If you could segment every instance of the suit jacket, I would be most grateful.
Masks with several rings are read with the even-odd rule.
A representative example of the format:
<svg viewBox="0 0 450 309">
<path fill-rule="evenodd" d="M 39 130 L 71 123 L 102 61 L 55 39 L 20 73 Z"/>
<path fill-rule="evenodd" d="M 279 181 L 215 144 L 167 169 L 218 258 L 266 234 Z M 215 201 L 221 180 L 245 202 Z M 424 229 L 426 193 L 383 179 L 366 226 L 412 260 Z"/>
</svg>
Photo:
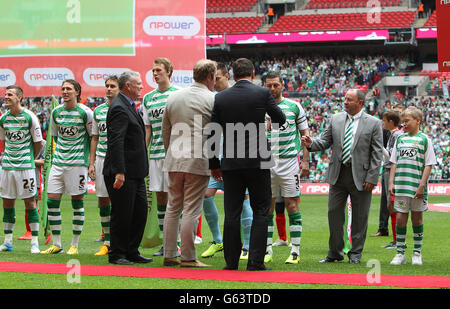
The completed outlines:
<svg viewBox="0 0 450 309">
<path fill-rule="evenodd" d="M 220 163 L 217 155 L 210 159 L 209 165 L 210 169 L 215 169 L 220 167 L 222 171 L 237 170 L 235 169 L 261 168 L 263 162 L 265 164 L 264 168 L 271 168 L 274 164 L 271 155 L 270 147 L 267 140 L 265 126 L 265 118 L 266 112 L 271 118 L 272 123 L 277 123 L 281 126 L 285 123 L 286 117 L 274 100 L 268 89 L 258 86 L 247 80 L 240 80 L 231 87 L 216 94 L 211 120 L 212 123 L 218 123 L 222 129 L 223 135 L 223 157 Z M 210 137 L 209 143 L 214 143 Z"/>
<path fill-rule="evenodd" d="M 363 112 L 356 131 L 351 149 L 352 163 L 352 173 L 355 185 L 359 191 L 362 191 L 364 182 L 377 184 L 383 155 L 382 125 L 380 120 Z M 347 115 L 345 111 L 332 116 L 330 124 L 319 138 L 314 139 L 310 149 L 313 151 L 325 150 L 332 146 L 332 153 L 326 177 L 326 181 L 332 185 L 336 184 L 341 168 L 345 126 Z"/>
<path fill-rule="evenodd" d="M 127 98 L 123 93 L 119 93 L 119 95 L 112 101 L 108 111 L 106 123 L 107 127 L 107 150 L 104 163 L 103 175 L 113 177 L 118 173 L 125 173 L 125 179 L 130 178 L 145 178 L 148 174 L 149 169 L 148 162 L 148 156 L 145 141 L 145 127 L 142 119 L 130 103 Z"/>
<path fill-rule="evenodd" d="M 209 90 L 205 85 L 196 82 L 189 87 L 172 93 L 168 97 L 162 125 L 162 134 L 166 156 L 164 162 L 164 171 L 173 172 L 183 172 L 200 175 L 209 176 L 210 172 L 208 168 L 208 159 L 203 151 L 203 147 L 206 141 L 207 136 L 203 134 L 203 128 L 210 122 L 211 114 L 214 102 L 214 93 Z"/>
</svg>

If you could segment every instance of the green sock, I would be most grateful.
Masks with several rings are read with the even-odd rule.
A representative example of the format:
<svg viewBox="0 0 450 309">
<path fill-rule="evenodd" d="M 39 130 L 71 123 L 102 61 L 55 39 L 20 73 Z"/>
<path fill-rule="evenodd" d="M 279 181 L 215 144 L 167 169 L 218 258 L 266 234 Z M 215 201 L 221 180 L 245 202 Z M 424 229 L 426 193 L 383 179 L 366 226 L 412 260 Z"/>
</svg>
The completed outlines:
<svg viewBox="0 0 450 309">
<path fill-rule="evenodd" d="M 300 211 L 292 214 L 288 214 L 290 227 L 289 226 L 291 245 L 292 243 L 291 253 L 295 253 L 299 254 L 299 249 L 301 240 L 302 228 L 302 219 Z"/>
<path fill-rule="evenodd" d="M 421 225 L 412 227 L 413 229 L 414 248 L 413 252 L 421 253 L 423 238 L 424 226 L 422 223 Z"/>
<path fill-rule="evenodd" d="M 5 238 L 5 243 L 12 244 L 12 239 L 13 231 L 15 223 L 15 208 L 4 208 L 3 223 Z"/>
<path fill-rule="evenodd" d="M 73 200 L 72 198 L 73 217 L 72 226 L 73 233 L 72 246 L 78 247 L 79 238 L 82 232 L 85 218 L 84 215 L 84 200 Z"/>
<path fill-rule="evenodd" d="M 163 230 L 164 220 L 166 209 L 166 204 L 162 205 L 157 205 L 157 212 L 159 228 L 162 233 Z"/>
<path fill-rule="evenodd" d="M 37 237 L 39 232 L 39 220 L 40 222 L 39 214 L 37 208 L 33 208 L 35 209 L 28 209 L 26 210 L 30 227 L 32 236 L 35 237 Z"/>
<path fill-rule="evenodd" d="M 110 242 L 110 221 L 111 205 L 108 205 L 106 206 L 99 207 L 100 209 L 101 224 L 103 229 L 104 235 L 104 244 L 109 246 Z"/>
<path fill-rule="evenodd" d="M 60 199 L 56 199 L 48 198 L 47 200 L 48 212 L 48 220 L 53 240 L 53 244 L 61 248 L 61 216 L 60 205 L 61 201 Z"/>
<path fill-rule="evenodd" d="M 406 237 L 407 227 L 402 227 L 397 225 L 396 228 L 396 236 L 397 240 L 396 244 L 397 248 L 397 253 L 402 254 L 406 253 L 405 252 L 405 245 Z"/>
</svg>

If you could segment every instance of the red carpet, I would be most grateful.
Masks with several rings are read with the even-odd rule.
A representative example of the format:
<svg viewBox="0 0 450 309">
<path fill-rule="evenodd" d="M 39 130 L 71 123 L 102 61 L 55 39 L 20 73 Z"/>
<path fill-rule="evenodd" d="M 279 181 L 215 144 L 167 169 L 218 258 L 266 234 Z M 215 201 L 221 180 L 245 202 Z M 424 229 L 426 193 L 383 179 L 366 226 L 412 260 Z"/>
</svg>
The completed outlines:
<svg viewBox="0 0 450 309">
<path fill-rule="evenodd" d="M 237 271 L 230 271 L 207 269 L 192 269 L 170 268 L 119 266 L 92 265 L 80 265 L 81 275 L 96 276 L 142 277 L 157 278 L 180 279 L 209 280 L 252 282 L 271 282 L 305 284 L 326 284 L 349 285 L 380 286 L 386 286 L 416 288 L 450 288 L 450 277 L 444 276 L 413 276 L 391 275 L 380 275 L 380 283 L 372 283 L 368 282 L 366 274 L 315 273 L 283 272 L 259 272 Z M 66 264 L 29 263 L 0 262 L 0 271 L 7 272 L 39 273 L 54 274 L 67 274 L 70 269 Z"/>
</svg>

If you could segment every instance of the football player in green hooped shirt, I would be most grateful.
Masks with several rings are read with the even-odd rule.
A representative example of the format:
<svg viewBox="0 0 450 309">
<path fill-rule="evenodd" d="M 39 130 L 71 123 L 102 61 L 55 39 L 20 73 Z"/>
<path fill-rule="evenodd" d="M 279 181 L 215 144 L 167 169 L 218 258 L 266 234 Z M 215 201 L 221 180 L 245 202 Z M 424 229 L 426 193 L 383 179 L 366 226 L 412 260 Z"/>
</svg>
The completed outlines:
<svg viewBox="0 0 450 309">
<path fill-rule="evenodd" d="M 109 107 L 112 101 L 116 98 L 119 93 L 118 77 L 115 75 L 110 75 L 105 80 L 105 93 L 107 100 L 107 102 L 96 107 L 94 111 L 92 131 L 92 136 L 90 148 L 90 155 L 88 172 L 90 177 L 95 183 L 102 229 L 102 236 L 104 243 L 95 255 L 104 255 L 108 254 L 110 246 L 110 224 L 111 204 L 104 180 L 102 171 L 107 148 L 107 134 L 106 119 Z"/>
<path fill-rule="evenodd" d="M 8 110 L 5 114 L 0 117 L 0 139 L 4 144 L 4 154 L 2 160 L 1 194 L 4 212 L 3 217 L 3 225 L 5 237 L 4 242 L 0 247 L 0 251 L 13 251 L 13 230 L 15 223 L 15 200 L 20 198 L 24 200 L 32 234 L 31 243 L 31 253 L 39 253 L 38 237 L 39 227 L 39 217 L 36 205 L 35 198 L 37 191 L 35 174 L 34 170 L 35 166 L 34 162 L 35 156 L 39 153 L 42 146 L 42 138 L 41 129 L 37 117 L 30 111 L 22 107 L 20 103 L 23 97 L 23 91 L 19 86 L 14 85 L 6 87 L 5 100 L 5 105 Z"/>
<path fill-rule="evenodd" d="M 272 261 L 272 242 L 274 226 L 273 221 L 273 214 L 275 206 L 275 199 L 279 191 L 284 199 L 289 218 L 290 233 L 290 237 L 292 245 L 291 250 L 291 254 L 285 262 L 287 264 L 298 264 L 300 257 L 300 247 L 302 228 L 302 219 L 299 208 L 300 184 L 300 177 L 306 177 L 309 173 L 309 153 L 305 146 L 301 147 L 300 136 L 309 135 L 309 130 L 306 115 L 300 103 L 287 99 L 282 97 L 283 83 L 281 76 L 276 72 L 269 72 L 266 77 L 265 83 L 265 87 L 269 89 L 275 101 L 286 115 L 286 123 L 278 129 L 272 128 L 269 120 L 267 126 L 269 140 L 271 144 L 271 149 L 277 166 L 271 168 L 272 194 L 272 201 L 269 213 L 269 222 L 268 229 L 267 250 L 264 261 L 266 263 Z M 303 147 L 303 159 L 299 167 L 298 157 Z M 276 139 L 276 135 L 278 135 L 278 144 Z"/>
<path fill-rule="evenodd" d="M 87 192 L 90 137 L 92 130 L 93 113 L 89 107 L 79 103 L 81 92 L 81 86 L 76 80 L 68 79 L 62 83 L 61 92 L 64 103 L 54 108 L 51 114 L 51 133 L 56 145 L 48 180 L 48 198 L 47 202 L 48 210 L 48 220 L 53 239 L 53 243 L 47 250 L 41 251 L 41 254 L 57 254 L 63 252 L 61 240 L 61 212 L 60 205 L 63 192 L 70 195 L 73 211 L 72 229 L 73 235 L 71 245 L 66 254 L 73 255 L 78 254 L 78 245 L 84 223 L 84 196 Z"/>
<path fill-rule="evenodd" d="M 143 98 L 143 117 L 146 133 L 146 147 L 150 145 L 149 160 L 149 191 L 156 192 L 158 220 L 160 231 L 163 232 L 163 226 L 168 198 L 168 185 L 169 181 L 167 172 L 162 172 L 165 156 L 165 152 L 162 137 L 162 120 L 168 97 L 171 92 L 179 90 L 179 88 L 171 84 L 170 79 L 173 72 L 173 65 L 169 58 L 156 58 L 153 63 L 152 71 L 154 79 L 158 86 L 152 91 L 146 94 Z M 153 255 L 156 256 L 163 256 L 163 248 Z"/>
</svg>

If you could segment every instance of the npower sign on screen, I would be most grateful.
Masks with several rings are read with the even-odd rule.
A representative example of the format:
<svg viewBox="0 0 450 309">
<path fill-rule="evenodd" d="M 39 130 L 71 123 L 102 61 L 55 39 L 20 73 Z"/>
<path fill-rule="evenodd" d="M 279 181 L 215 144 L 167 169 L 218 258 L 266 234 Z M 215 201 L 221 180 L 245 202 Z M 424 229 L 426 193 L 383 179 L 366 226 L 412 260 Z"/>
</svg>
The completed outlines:
<svg viewBox="0 0 450 309">
<path fill-rule="evenodd" d="M 145 33 L 151 36 L 194 36 L 198 34 L 200 30 L 200 23 L 198 19 L 193 16 L 149 16 L 144 20 L 143 27 Z"/>
</svg>

